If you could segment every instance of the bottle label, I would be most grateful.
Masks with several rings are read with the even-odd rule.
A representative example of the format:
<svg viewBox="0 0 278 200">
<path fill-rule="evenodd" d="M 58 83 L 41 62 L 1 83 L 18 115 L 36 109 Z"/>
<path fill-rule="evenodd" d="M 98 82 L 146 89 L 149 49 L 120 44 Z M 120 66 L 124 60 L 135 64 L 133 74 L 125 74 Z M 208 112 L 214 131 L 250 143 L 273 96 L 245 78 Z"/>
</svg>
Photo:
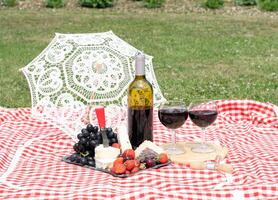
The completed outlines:
<svg viewBox="0 0 278 200">
<path fill-rule="evenodd" d="M 139 88 L 135 88 L 133 89 L 132 89 L 128 99 L 128 102 L 129 106 L 136 107 L 152 107 L 153 105 L 152 91 L 151 91 L 147 88 L 146 90 Z"/>
</svg>

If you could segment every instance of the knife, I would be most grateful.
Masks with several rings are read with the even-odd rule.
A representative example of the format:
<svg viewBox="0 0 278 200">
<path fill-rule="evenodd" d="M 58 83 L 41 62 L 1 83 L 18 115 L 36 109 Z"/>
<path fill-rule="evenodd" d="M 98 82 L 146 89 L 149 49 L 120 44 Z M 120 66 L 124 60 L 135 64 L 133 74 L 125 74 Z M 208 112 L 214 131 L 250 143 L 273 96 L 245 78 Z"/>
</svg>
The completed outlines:
<svg viewBox="0 0 278 200">
<path fill-rule="evenodd" d="M 102 134 L 103 143 L 103 147 L 108 147 L 109 145 L 109 141 L 106 133 L 105 122 L 105 110 L 103 106 L 95 108 L 95 110 L 97 117 L 100 129 L 100 133 Z"/>
</svg>

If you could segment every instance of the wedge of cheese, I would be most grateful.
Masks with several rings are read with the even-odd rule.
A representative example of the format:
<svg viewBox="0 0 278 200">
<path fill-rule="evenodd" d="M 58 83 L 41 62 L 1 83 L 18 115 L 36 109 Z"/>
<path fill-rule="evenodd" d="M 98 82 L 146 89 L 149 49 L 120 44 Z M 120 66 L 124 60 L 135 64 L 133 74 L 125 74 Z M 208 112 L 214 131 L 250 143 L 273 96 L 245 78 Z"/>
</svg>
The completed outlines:
<svg viewBox="0 0 278 200">
<path fill-rule="evenodd" d="M 130 142 L 128 133 L 127 126 L 125 125 L 120 125 L 118 128 L 118 133 L 117 137 L 120 145 L 121 147 L 121 151 L 123 152 L 127 149 L 132 149 L 132 146 Z"/>
<path fill-rule="evenodd" d="M 98 146 L 95 149 L 95 158 L 106 159 L 113 159 L 117 158 L 120 153 L 120 149 L 109 146 L 110 147 L 104 147 L 102 144 Z"/>
<path fill-rule="evenodd" d="M 109 159 L 95 158 L 95 162 L 97 170 L 98 169 L 108 169 L 110 165 L 114 162 L 115 159 Z"/>
<path fill-rule="evenodd" d="M 95 156 L 96 168 L 103 169 L 109 168 L 108 167 L 109 165 L 114 162 L 114 161 L 118 156 L 120 153 L 120 149 L 109 146 L 110 147 L 105 147 L 102 145 L 100 145 L 95 148 Z"/>
<path fill-rule="evenodd" d="M 139 146 L 135 151 L 135 157 L 138 157 L 144 149 L 148 148 L 154 151 L 158 154 L 163 153 L 165 153 L 165 150 L 158 146 L 152 142 L 148 140 L 145 140 L 144 142 L 139 145 Z"/>
</svg>

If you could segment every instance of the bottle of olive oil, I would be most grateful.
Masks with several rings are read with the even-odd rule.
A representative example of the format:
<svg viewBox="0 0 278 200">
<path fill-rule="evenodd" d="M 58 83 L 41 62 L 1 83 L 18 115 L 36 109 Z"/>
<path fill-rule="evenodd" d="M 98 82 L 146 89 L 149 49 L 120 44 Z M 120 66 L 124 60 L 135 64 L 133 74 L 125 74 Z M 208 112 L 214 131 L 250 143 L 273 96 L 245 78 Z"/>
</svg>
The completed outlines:
<svg viewBox="0 0 278 200">
<path fill-rule="evenodd" d="M 145 56 L 142 54 L 137 54 L 135 62 L 135 78 L 129 86 L 128 91 L 128 129 L 129 137 L 131 144 L 133 148 L 137 148 L 144 140 L 148 140 L 153 141 L 153 92 L 152 85 L 146 80 L 145 73 Z"/>
</svg>

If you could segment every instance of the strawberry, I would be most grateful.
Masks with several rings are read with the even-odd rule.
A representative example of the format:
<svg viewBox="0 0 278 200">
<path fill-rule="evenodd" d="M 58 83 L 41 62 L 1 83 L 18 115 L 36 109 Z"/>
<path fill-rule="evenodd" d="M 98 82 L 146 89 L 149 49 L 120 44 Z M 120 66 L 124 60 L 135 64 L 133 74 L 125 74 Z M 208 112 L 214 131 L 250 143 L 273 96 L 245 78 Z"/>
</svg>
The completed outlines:
<svg viewBox="0 0 278 200">
<path fill-rule="evenodd" d="M 165 153 L 161 153 L 159 156 L 159 157 L 158 161 L 162 164 L 169 162 L 168 161 L 168 155 Z"/>
<path fill-rule="evenodd" d="M 117 164 L 112 168 L 114 168 L 113 172 L 114 170 L 114 173 L 119 174 L 124 174 L 126 172 L 126 168 L 124 164 Z"/>
<path fill-rule="evenodd" d="M 113 143 L 111 146 L 115 148 L 119 148 L 120 150 L 120 144 L 118 143 Z"/>
<path fill-rule="evenodd" d="M 135 159 L 135 154 L 134 150 L 130 149 L 128 149 L 124 151 L 122 155 L 124 158 L 124 159 L 129 158 L 131 160 Z"/>
<path fill-rule="evenodd" d="M 126 169 L 125 174 L 131 174 L 131 173 L 128 169 L 127 171 Z"/>
<path fill-rule="evenodd" d="M 124 166 L 125 165 L 127 170 L 131 171 L 135 166 L 135 160 L 127 160 L 124 162 Z"/>
<path fill-rule="evenodd" d="M 123 157 L 119 157 L 113 162 L 113 166 L 117 165 L 118 164 L 123 164 L 124 162 L 124 161 Z"/>
<path fill-rule="evenodd" d="M 134 160 L 130 157 L 124 157 L 124 161 L 130 160 Z"/>
<path fill-rule="evenodd" d="M 131 173 L 135 173 L 141 170 L 140 169 L 139 167 L 134 167 L 131 171 Z"/>
</svg>

